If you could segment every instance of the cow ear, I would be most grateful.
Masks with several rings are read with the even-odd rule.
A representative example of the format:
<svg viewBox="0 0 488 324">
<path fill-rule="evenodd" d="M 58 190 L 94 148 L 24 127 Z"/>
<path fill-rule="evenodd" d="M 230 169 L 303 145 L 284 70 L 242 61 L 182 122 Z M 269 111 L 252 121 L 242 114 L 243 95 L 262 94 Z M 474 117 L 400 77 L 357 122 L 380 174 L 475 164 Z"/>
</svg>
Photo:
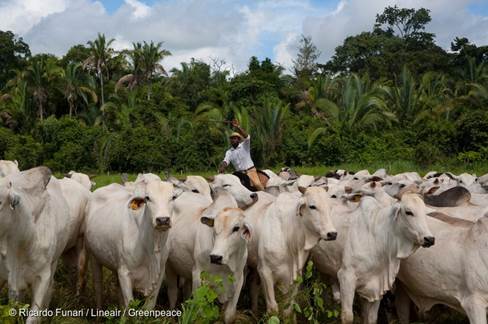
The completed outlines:
<svg viewBox="0 0 488 324">
<path fill-rule="evenodd" d="M 173 193 L 172 200 L 176 200 L 179 196 L 185 192 L 186 190 L 183 189 L 179 187 L 175 187 Z"/>
<path fill-rule="evenodd" d="M 52 173 L 50 169 L 41 165 L 40 167 L 33 168 L 22 172 L 22 179 L 18 185 L 22 188 L 28 190 L 28 191 L 32 190 L 37 192 L 45 190 L 51 179 Z"/>
<path fill-rule="evenodd" d="M 302 194 L 305 194 L 307 188 L 305 187 L 299 186 L 298 189 Z"/>
<path fill-rule="evenodd" d="M 9 197 L 9 204 L 11 209 L 14 210 L 15 210 L 16 206 L 20 203 L 20 196 L 17 194 L 13 192 L 10 192 Z"/>
<path fill-rule="evenodd" d="M 144 198 L 140 197 L 133 197 L 128 203 L 128 208 L 135 211 L 140 209 L 141 208 L 145 206 L 146 201 Z"/>
<path fill-rule="evenodd" d="M 392 207 L 391 215 L 389 215 L 395 219 L 397 219 L 399 215 L 401 210 L 401 206 L 400 203 L 395 203 Z"/>
<path fill-rule="evenodd" d="M 214 225 L 214 220 L 213 218 L 205 217 L 201 217 L 201 220 L 200 218 L 201 223 L 206 225 L 210 227 L 213 227 Z"/>
<path fill-rule="evenodd" d="M 424 194 L 427 195 L 431 195 L 440 188 L 439 186 L 435 186 L 431 188 Z"/>
<path fill-rule="evenodd" d="M 242 227 L 241 237 L 248 242 L 251 240 L 252 236 L 252 227 L 250 224 L 246 223 L 244 223 Z"/>
<path fill-rule="evenodd" d="M 16 160 L 14 160 L 14 162 L 18 168 L 18 161 Z"/>
</svg>

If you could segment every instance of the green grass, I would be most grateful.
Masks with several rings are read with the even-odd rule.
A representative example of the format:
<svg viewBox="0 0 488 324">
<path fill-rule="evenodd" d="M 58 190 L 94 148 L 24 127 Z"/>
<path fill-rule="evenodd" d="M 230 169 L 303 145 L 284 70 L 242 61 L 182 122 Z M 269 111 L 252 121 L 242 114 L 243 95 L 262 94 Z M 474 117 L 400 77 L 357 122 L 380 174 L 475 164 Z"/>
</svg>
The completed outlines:
<svg viewBox="0 0 488 324">
<path fill-rule="evenodd" d="M 454 161 L 447 161 L 444 163 L 439 163 L 429 166 L 421 166 L 409 161 L 396 161 L 392 162 L 375 162 L 370 164 L 358 163 L 347 163 L 331 166 L 307 166 L 293 167 L 299 174 L 318 175 L 324 175 L 329 171 L 340 169 L 355 171 L 366 169 L 371 173 L 381 168 L 385 168 L 389 174 L 395 174 L 403 172 L 414 171 L 418 172 L 422 176 L 432 170 L 440 172 L 444 172 L 449 171 L 455 174 L 460 174 L 464 172 L 473 173 L 479 176 L 488 173 L 488 161 L 468 164 L 464 164 Z M 121 173 L 108 173 L 106 174 L 98 174 L 91 179 L 97 183 L 95 189 L 112 183 L 121 183 Z M 218 171 L 193 171 L 191 172 L 172 172 L 171 175 L 177 178 L 182 179 L 189 175 L 199 175 L 205 177 L 209 177 L 215 175 Z M 132 173 L 128 175 L 130 181 L 134 181 L 138 174 Z M 270 167 L 274 172 L 278 172 L 283 166 Z M 166 175 L 163 172 L 158 174 L 164 179 Z M 56 174 L 59 178 L 63 174 Z"/>
</svg>

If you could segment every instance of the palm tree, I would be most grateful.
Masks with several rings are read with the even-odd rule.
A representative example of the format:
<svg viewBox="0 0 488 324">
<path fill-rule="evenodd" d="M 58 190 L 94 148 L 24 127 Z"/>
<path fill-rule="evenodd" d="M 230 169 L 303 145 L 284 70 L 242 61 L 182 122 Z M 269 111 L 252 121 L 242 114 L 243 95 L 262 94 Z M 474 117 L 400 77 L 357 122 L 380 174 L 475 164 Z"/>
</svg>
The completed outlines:
<svg viewBox="0 0 488 324">
<path fill-rule="evenodd" d="M 83 84 L 83 77 L 80 72 L 81 65 L 78 63 L 69 63 L 63 72 L 61 89 L 60 89 L 68 103 L 69 107 L 69 116 L 71 117 L 76 111 L 76 107 L 77 103 L 80 98 L 88 105 L 88 95 L 95 104 L 98 98 L 95 92 L 89 87 Z"/>
<path fill-rule="evenodd" d="M 361 78 L 357 74 L 353 74 L 335 81 L 339 83 L 338 87 L 340 95 L 334 101 L 328 98 L 323 100 L 320 109 L 325 115 L 325 121 L 331 130 L 337 132 L 340 137 L 345 136 L 367 129 L 376 129 L 380 124 L 388 125 L 395 119 L 395 115 L 387 109 L 387 105 L 381 96 L 380 88 L 371 83 L 367 77 Z M 308 139 L 309 148 L 319 136 L 328 129 L 325 127 L 319 127 L 312 132 Z"/>
<path fill-rule="evenodd" d="M 105 35 L 99 33 L 97 39 L 93 41 L 89 41 L 88 44 L 90 46 L 91 56 L 83 64 L 88 67 L 96 70 L 96 75 L 100 82 L 101 106 L 105 105 L 104 88 L 104 72 L 106 69 L 107 64 L 111 57 L 114 51 L 110 46 L 114 41 L 114 39 L 106 40 Z"/>
<path fill-rule="evenodd" d="M 261 149 L 263 163 L 267 166 L 282 141 L 284 121 L 289 109 L 289 105 L 284 103 L 279 99 L 272 97 L 265 97 L 263 101 L 263 106 L 259 108 L 253 115 L 255 116 L 254 124 L 255 134 L 254 138 L 257 140 Z"/>
<path fill-rule="evenodd" d="M 117 83 L 116 89 L 120 88 L 123 84 L 127 84 L 127 88 L 131 89 L 138 84 L 147 83 L 149 84 L 147 99 L 149 100 L 151 95 L 151 79 L 156 75 L 167 75 L 167 73 L 163 67 L 159 62 L 165 57 L 171 55 L 171 54 L 168 50 L 162 49 L 162 41 L 156 44 L 151 41 L 150 43 L 133 43 L 133 49 L 128 53 L 132 66 L 132 70 L 133 72 L 122 77 Z"/>
<path fill-rule="evenodd" d="M 47 101 L 48 97 L 48 93 L 47 88 L 49 84 L 52 80 L 60 75 L 62 70 L 51 60 L 45 61 L 43 58 L 33 61 L 27 69 L 25 74 L 25 78 L 30 89 L 33 97 L 38 109 L 38 116 L 42 122 L 45 111 L 44 106 Z"/>
</svg>

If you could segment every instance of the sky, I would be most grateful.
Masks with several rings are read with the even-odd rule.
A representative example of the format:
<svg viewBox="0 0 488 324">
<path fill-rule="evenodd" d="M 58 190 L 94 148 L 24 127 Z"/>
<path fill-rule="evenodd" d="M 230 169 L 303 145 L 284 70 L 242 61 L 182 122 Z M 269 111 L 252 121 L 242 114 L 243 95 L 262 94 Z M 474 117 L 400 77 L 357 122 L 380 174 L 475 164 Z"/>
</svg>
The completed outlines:
<svg viewBox="0 0 488 324">
<path fill-rule="evenodd" d="M 416 8 L 424 7 L 431 10 L 432 21 L 427 30 L 435 33 L 437 44 L 448 50 L 451 42 L 456 36 L 465 36 L 478 45 L 488 45 L 488 0 L 0 0 L 0 30 L 11 30 L 27 42 L 33 53 L 50 53 L 61 57 L 72 46 L 95 39 L 98 32 L 105 33 L 107 37 L 115 39 L 114 46 L 118 50 L 132 47 L 132 42 L 147 41 L 164 42 L 162 46 L 173 54 L 162 61 L 167 70 L 193 58 L 210 63 L 214 60 L 223 60 L 233 72 L 245 70 L 250 57 L 254 55 L 261 59 L 267 57 L 289 69 L 296 54 L 301 35 L 310 36 L 320 51 L 320 62 L 326 62 L 333 54 L 335 49 L 348 36 L 371 30 L 377 13 L 381 12 L 386 6 L 397 5 L 401 7 Z"/>
</svg>

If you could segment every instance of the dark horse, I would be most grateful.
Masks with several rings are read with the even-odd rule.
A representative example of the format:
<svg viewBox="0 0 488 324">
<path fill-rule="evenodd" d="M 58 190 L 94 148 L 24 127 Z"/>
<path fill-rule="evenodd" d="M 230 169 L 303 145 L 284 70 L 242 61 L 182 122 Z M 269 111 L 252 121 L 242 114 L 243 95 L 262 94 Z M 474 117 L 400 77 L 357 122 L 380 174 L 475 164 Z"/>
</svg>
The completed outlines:
<svg viewBox="0 0 488 324">
<path fill-rule="evenodd" d="M 241 171 L 237 171 L 232 174 L 236 176 L 240 179 L 241 184 L 251 191 L 255 192 L 257 190 L 251 183 L 250 179 L 246 173 Z M 265 187 L 268 180 L 269 180 L 269 176 L 261 170 L 257 170 L 258 176 L 260 180 L 263 187 Z"/>
</svg>

